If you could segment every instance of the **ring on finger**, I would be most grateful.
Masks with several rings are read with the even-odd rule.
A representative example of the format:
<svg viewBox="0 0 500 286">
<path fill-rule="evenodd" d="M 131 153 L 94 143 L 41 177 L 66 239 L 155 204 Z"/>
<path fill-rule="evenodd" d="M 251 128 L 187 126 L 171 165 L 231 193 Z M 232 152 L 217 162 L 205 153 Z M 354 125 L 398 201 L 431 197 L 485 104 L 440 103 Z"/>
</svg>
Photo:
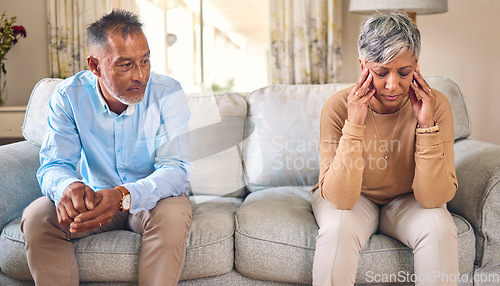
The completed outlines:
<svg viewBox="0 0 500 286">
<path fill-rule="evenodd" d="M 102 225 L 101 221 L 100 223 L 99 221 L 99 227 L 103 226 Z"/>
<path fill-rule="evenodd" d="M 356 91 L 355 94 L 357 97 L 361 97 L 363 96 L 359 94 L 359 91 Z"/>
<path fill-rule="evenodd" d="M 428 92 L 431 92 L 431 89 L 429 88 Z"/>
</svg>

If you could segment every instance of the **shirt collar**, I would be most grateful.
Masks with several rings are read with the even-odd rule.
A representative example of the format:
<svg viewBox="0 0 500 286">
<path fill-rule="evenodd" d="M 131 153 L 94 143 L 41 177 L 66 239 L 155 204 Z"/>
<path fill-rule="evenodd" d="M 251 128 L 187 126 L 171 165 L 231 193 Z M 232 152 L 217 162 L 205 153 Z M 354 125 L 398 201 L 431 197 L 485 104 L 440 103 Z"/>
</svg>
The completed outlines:
<svg viewBox="0 0 500 286">
<path fill-rule="evenodd" d="M 99 82 L 96 77 L 96 90 L 104 112 L 106 112 L 110 115 L 112 115 L 112 112 L 109 107 L 102 94 Z M 134 113 L 136 109 L 136 105 L 138 104 L 131 104 L 133 105 L 128 105 L 127 109 L 121 114 L 119 115 L 130 115 Z"/>
</svg>

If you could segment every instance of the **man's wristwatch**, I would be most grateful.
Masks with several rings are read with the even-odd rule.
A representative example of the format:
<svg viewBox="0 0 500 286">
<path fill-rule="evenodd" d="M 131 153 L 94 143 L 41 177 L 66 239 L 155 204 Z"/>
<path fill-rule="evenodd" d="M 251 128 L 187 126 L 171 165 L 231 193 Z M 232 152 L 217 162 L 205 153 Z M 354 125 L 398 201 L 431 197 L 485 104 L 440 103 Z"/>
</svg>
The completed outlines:
<svg viewBox="0 0 500 286">
<path fill-rule="evenodd" d="M 125 187 L 121 186 L 117 186 L 117 187 L 120 191 L 122 194 L 120 205 L 120 209 L 118 209 L 122 212 L 130 210 L 131 204 L 131 197 L 130 193 Z"/>
</svg>

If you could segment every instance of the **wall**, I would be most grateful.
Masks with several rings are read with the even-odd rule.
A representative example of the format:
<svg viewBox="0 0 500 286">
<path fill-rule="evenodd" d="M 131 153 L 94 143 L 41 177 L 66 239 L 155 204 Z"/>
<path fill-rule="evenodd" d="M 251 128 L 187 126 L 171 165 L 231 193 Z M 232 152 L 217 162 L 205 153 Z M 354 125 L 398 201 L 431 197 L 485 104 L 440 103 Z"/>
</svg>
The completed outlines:
<svg viewBox="0 0 500 286">
<path fill-rule="evenodd" d="M 485 141 L 500 144 L 500 130 L 497 126 L 500 121 L 500 92 L 495 82 L 500 79 L 500 19 L 498 15 L 500 11 L 500 1 L 492 0 L 448 0 L 448 12 L 443 14 L 417 16 L 417 23 L 422 35 L 422 51 L 420 57 L 420 69 L 424 75 L 447 75 L 456 80 L 460 87 L 472 122 L 472 139 Z M 356 43 L 360 24 L 367 17 L 348 12 L 349 0 L 343 0 L 344 9 L 343 30 L 343 81 L 352 82 L 356 81 L 359 75 L 359 65 L 357 59 L 357 48 Z"/>
<path fill-rule="evenodd" d="M 500 0 L 448 0 L 449 11 L 444 14 L 417 16 L 417 22 L 422 34 L 421 70 L 424 75 L 448 75 L 457 81 L 463 94 L 472 122 L 472 134 L 470 138 L 500 144 L 500 130 L 495 126 L 500 120 L 500 95 L 495 83 L 495 78 L 500 78 L 500 17 Z M 38 80 L 49 76 L 47 37 L 46 1 L 18 0 L 0 0 L 0 11 L 6 10 L 9 16 L 18 16 L 17 24 L 22 25 L 27 29 L 28 37 L 22 40 L 9 52 L 6 64 L 9 97 L 6 106 L 26 105 L 31 91 Z M 343 0 L 343 71 L 342 82 L 355 82 L 359 74 L 356 43 L 360 24 L 367 17 L 348 12 L 349 0 Z"/>
<path fill-rule="evenodd" d="M 5 63 L 7 72 L 6 78 L 7 82 L 7 97 L 5 106 L 19 106 L 26 105 L 34 85 L 41 79 L 49 76 L 48 44 L 47 9 L 45 0 L 0 0 L 0 13 L 6 12 L 8 17 L 17 16 L 15 25 L 21 25 L 25 27 L 27 32 L 27 38 L 22 38 L 9 52 Z"/>
</svg>

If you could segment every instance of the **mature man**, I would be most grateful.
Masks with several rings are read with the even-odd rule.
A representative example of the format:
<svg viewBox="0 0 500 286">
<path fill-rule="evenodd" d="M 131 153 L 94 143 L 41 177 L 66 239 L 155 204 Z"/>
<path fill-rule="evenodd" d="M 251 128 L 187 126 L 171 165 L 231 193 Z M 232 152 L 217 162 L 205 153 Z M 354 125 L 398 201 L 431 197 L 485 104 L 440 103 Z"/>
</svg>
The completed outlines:
<svg viewBox="0 0 500 286">
<path fill-rule="evenodd" d="M 184 264 L 187 237 L 191 223 L 191 205 L 187 192 L 190 172 L 192 168 L 187 133 L 190 114 L 186 98 L 178 82 L 168 77 L 150 73 L 150 49 L 137 16 L 127 11 L 115 10 L 87 27 L 88 65 L 91 71 L 83 71 L 65 80 L 57 86 L 51 99 L 48 124 L 40 154 L 41 165 L 37 175 L 44 196 L 33 202 L 24 212 L 21 228 L 24 234 L 29 267 L 37 285 L 79 285 L 79 275 L 72 240 L 93 234 L 120 229 L 128 229 L 143 235 L 139 267 L 139 285 L 176 285 Z M 82 180 L 76 172 L 79 163 Z"/>
</svg>

